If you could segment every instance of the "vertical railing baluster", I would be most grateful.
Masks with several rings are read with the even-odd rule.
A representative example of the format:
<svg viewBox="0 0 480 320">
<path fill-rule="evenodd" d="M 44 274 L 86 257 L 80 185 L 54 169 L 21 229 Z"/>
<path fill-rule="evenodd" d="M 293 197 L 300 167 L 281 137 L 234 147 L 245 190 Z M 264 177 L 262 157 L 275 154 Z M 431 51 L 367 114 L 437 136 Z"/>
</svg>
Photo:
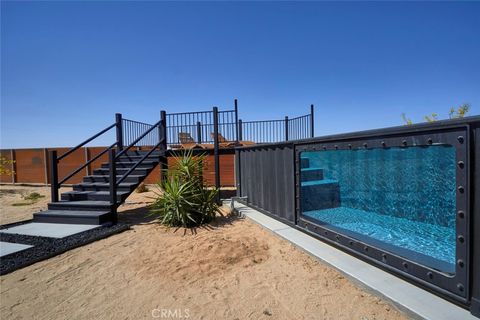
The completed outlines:
<svg viewBox="0 0 480 320">
<path fill-rule="evenodd" d="M 215 178 L 215 186 L 218 191 L 216 198 L 217 203 L 221 202 L 220 201 L 220 162 L 219 155 L 218 124 L 218 109 L 217 107 L 213 107 L 213 114 L 214 136 L 214 146 Z"/>
<path fill-rule="evenodd" d="M 115 225 L 117 222 L 117 186 L 116 175 L 115 152 L 115 148 L 114 150 L 113 148 L 109 150 L 109 187 L 110 199 L 111 213 L 112 221 Z"/>
<path fill-rule="evenodd" d="M 123 150 L 123 127 L 122 114 L 118 113 L 115 114 L 116 124 L 116 131 L 117 147 L 119 150 Z"/>
<path fill-rule="evenodd" d="M 58 170 L 57 151 L 55 150 L 51 150 L 50 153 L 50 173 L 51 195 L 51 201 L 54 202 L 58 202 L 59 197 L 58 188 L 59 190 L 58 181 Z"/>
</svg>

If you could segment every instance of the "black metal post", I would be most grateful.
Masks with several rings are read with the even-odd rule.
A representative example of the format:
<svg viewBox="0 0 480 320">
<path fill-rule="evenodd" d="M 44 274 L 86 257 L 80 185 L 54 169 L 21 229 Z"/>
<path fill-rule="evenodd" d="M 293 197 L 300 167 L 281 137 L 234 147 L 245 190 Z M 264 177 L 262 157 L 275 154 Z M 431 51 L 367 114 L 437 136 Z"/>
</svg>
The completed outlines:
<svg viewBox="0 0 480 320">
<path fill-rule="evenodd" d="M 241 141 L 243 140 L 243 128 L 242 121 L 240 118 L 238 121 L 238 140 Z"/>
<path fill-rule="evenodd" d="M 161 120 L 159 126 L 159 137 L 160 147 L 159 145 L 160 153 L 160 169 L 161 179 L 165 179 L 166 178 L 166 174 L 164 174 L 168 167 L 167 150 L 167 131 L 166 112 L 162 110 L 160 113 L 160 116 Z"/>
<path fill-rule="evenodd" d="M 218 129 L 218 109 L 217 107 L 213 107 L 213 114 L 214 136 L 214 156 L 215 178 L 215 186 L 219 191 L 220 187 L 220 171 L 219 154 L 219 150 Z M 218 193 L 217 196 L 217 202 L 220 202 L 220 193 Z"/>
<path fill-rule="evenodd" d="M 116 124 L 116 131 L 117 147 L 119 151 L 123 150 L 123 129 L 122 118 L 122 114 L 118 113 L 115 114 Z"/>
<path fill-rule="evenodd" d="M 310 109 L 310 125 L 311 133 L 310 135 L 313 139 L 314 135 L 314 106 L 315 105 L 311 104 Z"/>
<path fill-rule="evenodd" d="M 235 129 L 236 141 L 237 143 L 241 140 L 240 138 L 239 131 L 239 127 L 238 110 L 238 101 L 236 98 L 234 101 L 235 120 Z"/>
<path fill-rule="evenodd" d="M 51 150 L 50 153 L 50 172 L 51 194 L 51 201 L 54 202 L 58 202 L 59 198 L 58 189 L 59 191 L 58 178 L 58 170 L 57 151 L 55 150 Z"/>
<path fill-rule="evenodd" d="M 197 130 L 197 143 L 200 144 L 202 143 L 202 135 L 201 124 L 198 120 L 196 124 Z"/>
<path fill-rule="evenodd" d="M 109 186 L 110 202 L 111 208 L 112 222 L 115 223 L 117 222 L 117 183 L 116 176 L 115 153 L 115 148 L 114 150 L 113 148 L 109 150 Z"/>
<path fill-rule="evenodd" d="M 288 141 L 289 139 L 289 130 L 288 126 L 289 122 L 288 116 L 285 116 L 285 141 Z"/>
</svg>

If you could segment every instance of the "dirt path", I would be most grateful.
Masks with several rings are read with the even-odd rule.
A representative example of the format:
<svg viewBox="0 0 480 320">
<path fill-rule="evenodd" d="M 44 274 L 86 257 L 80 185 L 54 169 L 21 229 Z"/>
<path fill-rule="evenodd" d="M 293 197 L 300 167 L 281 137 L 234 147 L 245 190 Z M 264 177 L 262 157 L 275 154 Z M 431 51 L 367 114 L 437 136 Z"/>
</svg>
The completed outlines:
<svg viewBox="0 0 480 320">
<path fill-rule="evenodd" d="M 131 230 L 71 251 L 1 277 L 0 313 L 2 319 L 166 319 L 390 319 L 407 318 L 386 302 L 358 288 L 336 271 L 322 264 L 285 241 L 247 220 L 236 218 L 221 218 L 213 226 L 192 231 L 166 229 L 145 217 L 146 194 L 133 194 L 128 205 L 122 206 L 120 219 L 135 224 Z M 2 209 L 2 221 L 10 219 L 3 214 L 5 206 L 4 197 L 0 197 Z M 17 216 L 28 216 L 26 212 Z M 34 208 L 22 207 L 27 211 Z"/>
</svg>

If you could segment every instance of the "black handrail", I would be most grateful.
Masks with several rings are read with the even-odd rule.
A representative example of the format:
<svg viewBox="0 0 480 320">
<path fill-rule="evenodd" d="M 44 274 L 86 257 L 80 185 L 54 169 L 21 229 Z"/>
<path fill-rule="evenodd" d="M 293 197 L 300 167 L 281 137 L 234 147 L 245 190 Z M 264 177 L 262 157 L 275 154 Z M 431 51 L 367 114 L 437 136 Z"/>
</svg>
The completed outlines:
<svg viewBox="0 0 480 320">
<path fill-rule="evenodd" d="M 117 186 L 127 178 L 129 174 L 133 172 L 147 157 L 154 152 L 156 148 L 160 146 L 161 142 L 158 142 L 155 146 L 139 160 L 124 174 L 122 176 L 116 183 L 116 187 Z"/>
<path fill-rule="evenodd" d="M 115 155 L 117 156 L 114 158 L 117 159 L 143 138 L 150 132 L 154 129 L 159 126 L 162 120 L 161 120 L 156 123 L 149 129 L 146 131 L 140 136 L 121 151 Z"/>
<path fill-rule="evenodd" d="M 93 140 L 104 133 L 111 129 L 117 125 L 118 124 L 114 123 L 88 139 L 76 146 L 57 158 L 57 161 L 59 161 L 78 149 L 89 142 Z"/>
<path fill-rule="evenodd" d="M 84 168 L 96 160 L 101 156 L 118 144 L 117 143 L 117 142 L 114 143 L 91 159 L 81 166 L 73 171 L 60 181 L 58 183 L 59 188 L 61 185 L 62 184 L 69 179 L 79 172 Z"/>
<path fill-rule="evenodd" d="M 123 149 L 122 115 L 118 113 L 115 115 L 116 119 L 115 123 L 107 127 L 81 143 L 74 147 L 69 150 L 59 157 L 57 157 L 57 150 L 50 150 L 50 174 L 51 192 L 51 196 L 52 202 L 57 202 L 59 199 L 59 189 L 62 184 L 93 162 L 106 152 L 111 149 L 116 145 L 119 149 Z M 88 143 L 100 136 L 116 126 L 116 142 L 98 154 L 92 159 L 88 161 L 73 171 L 65 177 L 60 181 L 58 181 L 58 165 L 61 160 Z"/>
</svg>

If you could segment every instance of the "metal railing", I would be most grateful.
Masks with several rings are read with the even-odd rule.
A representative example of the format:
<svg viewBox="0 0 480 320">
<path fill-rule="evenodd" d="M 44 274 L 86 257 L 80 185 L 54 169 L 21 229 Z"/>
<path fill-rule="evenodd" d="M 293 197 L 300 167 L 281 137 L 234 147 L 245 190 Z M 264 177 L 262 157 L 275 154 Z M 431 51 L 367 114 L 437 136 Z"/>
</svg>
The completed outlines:
<svg viewBox="0 0 480 320">
<path fill-rule="evenodd" d="M 310 105 L 310 114 L 309 114 L 289 119 L 288 116 L 281 120 L 246 121 L 239 120 L 239 140 L 250 141 L 257 143 L 269 143 L 293 140 L 299 140 L 314 137 L 314 106 Z"/>
<path fill-rule="evenodd" d="M 122 134 L 121 115 L 116 113 L 116 122 L 69 150 L 62 155 L 58 157 L 56 150 L 51 150 L 49 155 L 50 163 L 50 172 L 51 194 L 51 198 L 52 202 L 58 202 L 59 198 L 59 188 L 68 180 L 78 173 L 84 168 L 92 163 L 104 154 L 115 147 L 120 148 L 122 147 Z M 59 180 L 58 175 L 58 163 L 83 146 L 99 137 L 114 128 L 116 128 L 117 140 L 112 144 L 94 157 L 67 175 L 63 178 Z"/>
<path fill-rule="evenodd" d="M 209 144 L 213 144 L 215 127 L 214 122 L 217 121 L 218 125 L 218 133 L 228 142 L 238 141 L 237 136 L 237 127 L 238 111 L 236 101 L 234 110 L 226 110 L 220 111 L 215 107 L 210 111 L 191 112 L 181 113 L 173 113 L 167 114 L 167 144 L 171 146 L 179 146 L 186 143 Z"/>
<path fill-rule="evenodd" d="M 123 131 L 123 139 L 124 144 L 129 144 L 136 139 L 146 131 L 154 126 L 154 125 L 137 121 L 126 119 L 122 119 Z M 158 138 L 158 131 L 156 127 L 136 143 L 135 146 L 153 146 Z"/>
<path fill-rule="evenodd" d="M 108 152 L 109 156 L 109 178 L 110 204 L 112 208 L 112 217 L 114 222 L 116 222 L 116 209 L 118 205 L 117 192 L 117 187 L 144 161 L 156 150 L 159 149 L 160 164 L 163 169 L 166 165 L 166 159 L 163 158 L 167 148 L 166 141 L 166 113 L 162 111 L 160 120 L 156 123 L 152 125 L 127 119 L 122 119 L 122 114 L 116 114 L 115 119 L 115 123 L 109 126 L 58 157 L 56 150 L 50 151 L 50 168 L 51 190 L 51 198 L 52 202 L 59 202 L 59 189 L 64 183 L 103 155 Z M 59 162 L 83 146 L 99 137 L 114 128 L 116 128 L 116 141 L 87 162 L 74 170 L 63 178 L 59 180 L 58 175 L 58 166 Z M 122 155 L 126 155 L 127 151 L 135 147 L 147 146 L 151 149 L 146 153 L 117 180 L 116 169 L 116 163 Z M 124 143 L 129 144 L 124 148 Z M 116 153 L 115 146 L 118 151 Z"/>
</svg>

